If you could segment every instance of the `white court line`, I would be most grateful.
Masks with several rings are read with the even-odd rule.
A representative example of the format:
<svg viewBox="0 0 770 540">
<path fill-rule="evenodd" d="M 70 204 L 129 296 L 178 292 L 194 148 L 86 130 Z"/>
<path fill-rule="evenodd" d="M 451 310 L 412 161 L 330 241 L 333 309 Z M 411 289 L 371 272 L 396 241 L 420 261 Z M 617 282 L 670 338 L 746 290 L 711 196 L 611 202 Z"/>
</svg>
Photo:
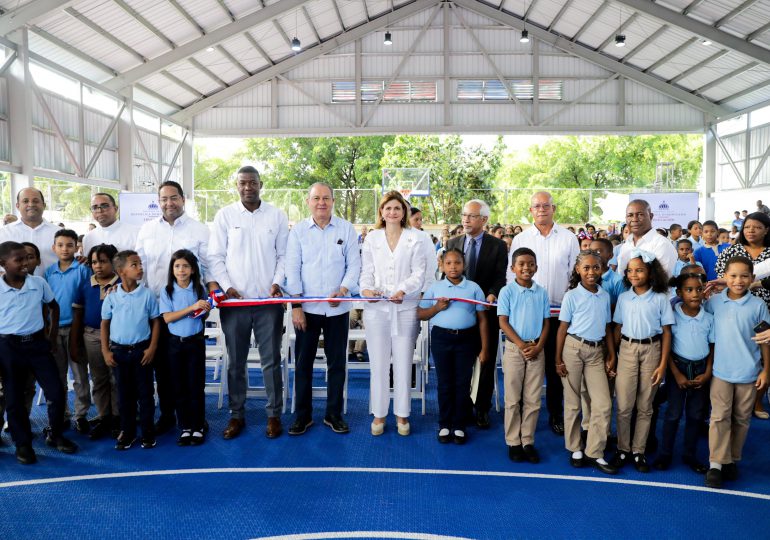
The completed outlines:
<svg viewBox="0 0 770 540">
<path fill-rule="evenodd" d="M 393 531 L 339 531 L 329 532 L 325 532 L 294 534 L 255 538 L 254 540 L 306 540 L 323 539 L 346 538 L 373 538 L 396 539 L 419 540 L 472 540 L 467 538 L 423 533 L 413 533 Z"/>
<path fill-rule="evenodd" d="M 736 496 L 770 501 L 770 494 L 755 493 L 742 491 L 715 489 L 702 486 L 614 478 L 534 473 L 521 473 L 501 471 L 479 471 L 432 469 L 382 468 L 347 467 L 299 467 L 295 468 L 221 468 L 154 470 L 59 477 L 5 482 L 0 483 L 0 489 L 5 488 L 95 480 L 163 476 L 206 474 L 235 474 L 310 473 L 356 473 L 379 474 L 401 474 L 519 478 L 550 480 L 562 480 L 638 486 L 682 490 Z"/>
</svg>

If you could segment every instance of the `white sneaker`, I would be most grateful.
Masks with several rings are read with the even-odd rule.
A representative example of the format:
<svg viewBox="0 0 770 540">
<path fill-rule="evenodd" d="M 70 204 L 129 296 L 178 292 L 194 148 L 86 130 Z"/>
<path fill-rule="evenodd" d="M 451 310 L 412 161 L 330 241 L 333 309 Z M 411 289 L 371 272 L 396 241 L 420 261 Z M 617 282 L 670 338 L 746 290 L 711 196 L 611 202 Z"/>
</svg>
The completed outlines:
<svg viewBox="0 0 770 540">
<path fill-rule="evenodd" d="M 378 436 L 383 434 L 384 433 L 385 423 L 376 423 L 372 422 L 371 427 L 371 434 L 374 436 Z"/>
<path fill-rule="evenodd" d="M 406 423 L 398 423 L 397 426 L 398 430 L 398 434 L 404 436 L 408 436 L 410 433 L 410 425 L 407 421 Z"/>
</svg>

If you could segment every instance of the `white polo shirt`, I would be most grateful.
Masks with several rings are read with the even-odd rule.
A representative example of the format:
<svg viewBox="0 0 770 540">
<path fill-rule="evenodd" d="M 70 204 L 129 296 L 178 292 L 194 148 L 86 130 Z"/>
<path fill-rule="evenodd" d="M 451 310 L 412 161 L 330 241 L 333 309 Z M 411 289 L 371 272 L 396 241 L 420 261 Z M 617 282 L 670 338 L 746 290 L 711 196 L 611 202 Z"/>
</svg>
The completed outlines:
<svg viewBox="0 0 770 540">
<path fill-rule="evenodd" d="M 117 251 L 132 250 L 136 247 L 136 242 L 140 228 L 117 220 L 107 227 L 102 227 L 97 224 L 96 228 L 85 235 L 83 239 L 83 253 L 87 256 L 90 251 L 94 246 L 102 244 L 110 244 L 116 247 Z"/>
<path fill-rule="evenodd" d="M 58 261 L 58 257 L 53 253 L 54 235 L 61 228 L 45 220 L 41 224 L 34 228 L 27 225 L 21 220 L 18 220 L 0 228 L 0 243 L 8 241 L 23 242 L 29 242 L 35 244 L 40 251 L 41 257 L 41 265 L 35 270 L 34 274 L 38 276 L 43 276 L 47 268 Z"/>
</svg>

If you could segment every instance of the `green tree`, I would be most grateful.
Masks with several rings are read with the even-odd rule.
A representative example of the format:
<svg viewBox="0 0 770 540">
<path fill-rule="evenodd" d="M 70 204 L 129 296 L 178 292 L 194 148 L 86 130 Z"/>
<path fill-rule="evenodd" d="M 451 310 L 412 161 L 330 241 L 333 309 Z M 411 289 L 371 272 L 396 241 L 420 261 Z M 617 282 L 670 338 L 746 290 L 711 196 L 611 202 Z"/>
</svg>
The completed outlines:
<svg viewBox="0 0 770 540">
<path fill-rule="evenodd" d="M 243 158 L 243 151 L 237 152 L 228 158 L 212 157 L 207 156 L 201 148 L 197 148 L 194 159 L 194 179 L 195 191 L 194 195 L 197 214 L 197 218 L 205 223 L 213 220 L 214 216 L 219 209 L 237 200 L 238 196 L 235 186 L 235 173 L 241 165 Z"/>
</svg>

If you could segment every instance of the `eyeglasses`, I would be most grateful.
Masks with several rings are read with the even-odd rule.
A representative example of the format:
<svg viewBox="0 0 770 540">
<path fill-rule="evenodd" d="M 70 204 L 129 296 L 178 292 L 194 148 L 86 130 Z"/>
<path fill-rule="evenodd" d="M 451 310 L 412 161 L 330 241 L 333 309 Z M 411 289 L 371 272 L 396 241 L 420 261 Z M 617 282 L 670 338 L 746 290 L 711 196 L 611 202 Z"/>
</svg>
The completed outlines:
<svg viewBox="0 0 770 540">
<path fill-rule="evenodd" d="M 93 212 L 102 211 L 106 211 L 112 207 L 112 205 L 108 203 L 104 203 L 97 205 L 92 205 L 89 209 Z"/>
<path fill-rule="evenodd" d="M 548 210 L 555 206 L 554 205 L 549 203 L 544 203 L 542 204 L 536 204 L 531 206 L 531 209 L 538 210 Z"/>
<path fill-rule="evenodd" d="M 461 216 L 464 220 L 465 218 L 472 219 L 476 219 L 482 217 L 481 214 L 476 214 L 462 213 Z"/>
<path fill-rule="evenodd" d="M 166 197 L 162 197 L 159 199 L 159 203 L 164 204 L 168 202 L 172 202 L 176 203 L 182 199 L 183 198 L 178 195 L 172 195 L 174 196 Z"/>
</svg>

